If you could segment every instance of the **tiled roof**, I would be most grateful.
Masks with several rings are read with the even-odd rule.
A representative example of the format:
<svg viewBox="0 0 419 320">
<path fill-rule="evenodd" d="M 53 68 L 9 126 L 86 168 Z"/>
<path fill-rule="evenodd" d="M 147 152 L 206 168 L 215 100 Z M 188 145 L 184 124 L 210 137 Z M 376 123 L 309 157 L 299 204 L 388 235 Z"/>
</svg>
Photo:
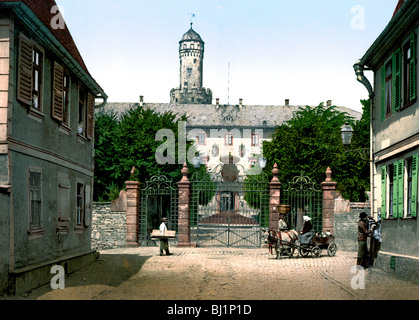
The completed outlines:
<svg viewBox="0 0 419 320">
<path fill-rule="evenodd" d="M 56 38 L 82 68 L 90 75 L 78 49 L 66 25 L 64 29 L 53 29 L 51 26 L 51 20 L 58 13 L 51 13 L 52 8 L 58 4 L 53 0 L 0 0 L 0 2 L 16 2 L 16 3 L 20 2 L 26 4 L 32 11 L 42 22 Z"/>
<path fill-rule="evenodd" d="M 202 38 L 200 36 L 196 31 L 192 29 L 192 23 L 191 26 L 189 30 L 184 34 L 180 42 L 184 41 L 193 40 L 203 42 Z"/>
<path fill-rule="evenodd" d="M 399 0 L 395 10 L 392 17 L 394 17 L 399 10 L 403 5 L 405 1 L 406 0 Z"/>
<path fill-rule="evenodd" d="M 291 119 L 295 113 L 301 107 L 306 106 L 262 105 L 244 105 L 240 107 L 239 105 L 195 105 L 181 104 L 159 103 L 144 103 L 144 108 L 153 110 L 158 113 L 171 112 L 176 115 L 180 116 L 184 114 L 188 115 L 187 127 L 217 127 L 221 126 L 230 127 L 264 127 L 273 128 L 278 126 Z M 138 108 L 138 103 L 108 103 L 102 108 L 104 112 L 114 112 L 118 116 L 132 108 Z M 337 107 L 337 111 L 346 112 L 350 116 L 357 120 L 361 118 L 362 114 L 354 110 L 344 107 Z"/>
</svg>

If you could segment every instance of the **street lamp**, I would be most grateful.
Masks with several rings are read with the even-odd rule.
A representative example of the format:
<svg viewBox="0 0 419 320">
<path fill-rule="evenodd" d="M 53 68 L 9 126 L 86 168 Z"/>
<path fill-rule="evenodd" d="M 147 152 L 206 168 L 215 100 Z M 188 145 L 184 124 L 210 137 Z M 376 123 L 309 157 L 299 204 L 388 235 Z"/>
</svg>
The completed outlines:
<svg viewBox="0 0 419 320">
<path fill-rule="evenodd" d="M 259 159 L 259 163 L 260 167 L 262 170 L 266 167 L 267 159 L 263 157 L 260 157 Z"/>
<path fill-rule="evenodd" d="M 350 145 L 351 143 L 352 137 L 354 132 L 352 128 L 347 121 L 343 127 L 342 126 L 341 132 L 341 136 L 343 145 Z"/>
<path fill-rule="evenodd" d="M 352 128 L 347 121 L 344 126 L 341 129 L 341 136 L 342 142 L 344 146 L 350 146 L 353 135 L 354 130 Z M 352 152 L 357 152 L 363 160 L 369 160 L 369 148 L 361 148 L 363 149 L 349 150 L 345 150 L 347 153 Z"/>
</svg>

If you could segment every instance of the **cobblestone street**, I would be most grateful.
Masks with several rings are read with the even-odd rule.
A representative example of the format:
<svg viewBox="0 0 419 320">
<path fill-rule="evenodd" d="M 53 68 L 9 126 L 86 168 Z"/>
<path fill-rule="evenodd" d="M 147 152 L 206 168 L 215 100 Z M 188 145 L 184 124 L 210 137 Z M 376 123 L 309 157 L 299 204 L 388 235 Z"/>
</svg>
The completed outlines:
<svg viewBox="0 0 419 320">
<path fill-rule="evenodd" d="M 66 277 L 64 290 L 52 290 L 48 284 L 26 295 L 12 298 L 18 300 L 237 300 L 312 300 L 317 299 L 350 300 L 419 299 L 419 286 L 399 279 L 377 268 L 371 268 L 365 272 L 364 289 L 355 287 L 363 284 L 359 273 L 352 273 L 356 261 L 354 252 L 338 252 L 335 257 L 328 257 L 324 251 L 320 258 L 283 258 L 278 260 L 269 254 L 267 249 L 213 248 L 172 248 L 173 256 L 158 256 L 158 247 L 142 247 L 115 249 L 102 251 L 98 260 L 91 265 Z"/>
</svg>

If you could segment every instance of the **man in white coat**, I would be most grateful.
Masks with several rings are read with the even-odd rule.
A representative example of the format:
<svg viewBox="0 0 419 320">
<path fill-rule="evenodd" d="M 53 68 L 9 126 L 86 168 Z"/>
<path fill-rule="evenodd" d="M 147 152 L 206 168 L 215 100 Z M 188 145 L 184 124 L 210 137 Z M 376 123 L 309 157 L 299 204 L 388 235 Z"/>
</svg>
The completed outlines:
<svg viewBox="0 0 419 320">
<path fill-rule="evenodd" d="M 165 236 L 168 229 L 167 228 L 166 223 L 168 220 L 168 219 L 164 217 L 162 220 L 162 222 L 159 229 L 160 229 L 161 235 L 162 236 L 160 239 L 160 256 L 163 256 L 163 250 L 167 252 L 166 253 L 167 256 L 172 255 L 169 251 L 168 238 L 164 238 L 163 236 Z"/>
</svg>

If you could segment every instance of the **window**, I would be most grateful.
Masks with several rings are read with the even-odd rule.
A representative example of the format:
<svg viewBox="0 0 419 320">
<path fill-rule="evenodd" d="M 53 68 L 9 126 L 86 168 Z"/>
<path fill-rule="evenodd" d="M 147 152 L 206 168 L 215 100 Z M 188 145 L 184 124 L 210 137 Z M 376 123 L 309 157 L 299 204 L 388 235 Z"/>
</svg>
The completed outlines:
<svg viewBox="0 0 419 320">
<path fill-rule="evenodd" d="M 391 114 L 392 110 L 392 63 L 390 62 L 386 64 L 385 71 L 385 116 L 387 116 Z"/>
<path fill-rule="evenodd" d="M 410 205 L 410 216 L 413 217 L 417 217 L 418 205 L 418 154 L 416 154 L 412 156 L 411 161 L 411 184 L 411 189 L 410 194 L 411 192 Z"/>
<path fill-rule="evenodd" d="M 29 169 L 29 175 L 28 179 L 29 189 L 29 233 L 32 234 L 43 233 L 42 224 L 42 175 L 41 170 L 37 169 Z"/>
<path fill-rule="evenodd" d="M 413 32 L 409 37 L 407 42 L 393 53 L 390 61 L 382 67 L 381 72 L 381 121 L 384 121 L 386 117 L 402 109 L 412 105 L 417 95 L 417 89 L 416 46 L 416 36 Z"/>
<path fill-rule="evenodd" d="M 259 134 L 251 134 L 251 145 L 254 146 L 258 146 L 259 144 Z"/>
<path fill-rule="evenodd" d="M 204 133 L 199 133 L 198 136 L 198 144 L 203 145 L 207 144 L 206 143 L 206 134 Z"/>
<path fill-rule="evenodd" d="M 412 210 L 412 177 L 413 173 L 412 168 L 412 158 L 408 158 L 406 161 L 407 181 L 407 205 L 406 216 L 409 217 L 411 216 Z"/>
<path fill-rule="evenodd" d="M 69 73 L 65 71 L 64 75 L 63 84 L 63 123 L 67 125 L 68 127 L 69 123 L 69 110 L 70 106 L 69 106 L 70 86 L 70 77 Z"/>
<path fill-rule="evenodd" d="M 93 139 L 94 129 L 94 109 L 95 99 L 93 95 L 81 86 L 79 88 L 79 98 L 78 121 L 78 134 L 81 136 L 91 140 Z"/>
<path fill-rule="evenodd" d="M 76 206 L 77 210 L 76 217 L 76 223 L 77 227 L 79 227 L 83 226 L 84 217 L 85 209 L 84 187 L 85 186 L 81 183 L 77 183 L 77 199 Z"/>
<path fill-rule="evenodd" d="M 225 145 L 233 145 L 233 135 L 231 134 L 225 134 Z"/>
<path fill-rule="evenodd" d="M 42 77 L 43 76 L 42 69 L 43 53 L 37 48 L 33 48 L 32 51 L 33 78 L 32 101 L 32 106 L 39 111 L 41 111 L 41 97 Z"/>
<path fill-rule="evenodd" d="M 78 126 L 78 132 L 80 135 L 84 135 L 85 131 L 85 125 L 86 105 L 86 91 L 82 88 L 80 88 L 79 91 L 79 97 Z"/>
<path fill-rule="evenodd" d="M 381 168 L 381 213 L 382 217 L 398 219 L 397 218 L 412 218 L 417 216 L 418 202 L 418 154 L 414 154 L 413 156 L 405 159 L 401 159 L 387 166 Z M 386 215 L 387 209 L 388 207 L 388 214 Z M 388 193 L 386 191 L 388 186 Z"/>
<path fill-rule="evenodd" d="M 192 74 L 192 68 L 187 68 L 187 74 L 190 75 Z"/>
<path fill-rule="evenodd" d="M 43 92 L 42 88 L 43 84 L 43 64 L 44 54 L 42 48 L 40 47 L 33 41 L 22 34 L 20 34 L 19 39 L 18 73 L 17 94 L 17 99 L 39 113 L 42 112 L 42 96 Z"/>
<path fill-rule="evenodd" d="M 389 167 L 389 214 L 388 218 L 392 218 L 393 216 L 393 211 L 394 205 L 393 207 L 394 195 L 394 167 L 392 163 Z"/>
<path fill-rule="evenodd" d="M 412 33 L 408 41 L 403 48 L 403 74 L 404 92 L 403 90 L 404 105 L 402 106 L 406 107 L 410 106 L 416 98 L 416 56 L 415 52 L 416 46 L 416 38 L 414 33 Z"/>
</svg>

